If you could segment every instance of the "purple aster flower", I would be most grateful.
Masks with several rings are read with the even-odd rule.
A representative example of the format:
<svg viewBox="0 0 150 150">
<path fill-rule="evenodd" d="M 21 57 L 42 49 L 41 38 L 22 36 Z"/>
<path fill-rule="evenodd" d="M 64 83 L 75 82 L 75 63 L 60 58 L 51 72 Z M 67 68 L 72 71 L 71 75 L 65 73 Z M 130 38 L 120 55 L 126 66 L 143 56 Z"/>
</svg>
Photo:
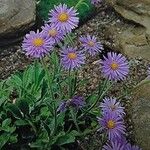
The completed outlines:
<svg viewBox="0 0 150 150">
<path fill-rule="evenodd" d="M 25 51 L 27 56 L 30 56 L 36 58 L 40 58 L 44 56 L 48 53 L 53 49 L 54 40 L 51 38 L 50 38 L 43 33 L 38 31 L 37 32 L 36 34 L 34 31 L 31 31 L 30 34 L 26 34 L 26 35 L 23 41 L 22 46 L 23 50 Z"/>
<path fill-rule="evenodd" d="M 78 26 L 79 21 L 79 17 L 77 17 L 78 13 L 76 12 L 78 11 L 73 8 L 74 7 L 68 8 L 67 5 L 63 4 L 63 5 L 61 4 L 57 6 L 54 6 L 54 10 L 51 10 L 49 16 L 50 14 L 49 22 L 52 22 L 50 23 L 55 24 L 56 28 L 60 29 L 66 32 L 71 32 L 71 30 Z"/>
<path fill-rule="evenodd" d="M 126 144 L 125 150 L 142 150 L 142 149 L 135 145 L 132 146 L 129 142 L 128 144 Z"/>
<path fill-rule="evenodd" d="M 80 37 L 79 39 L 82 44 L 82 46 L 89 54 L 93 56 L 99 52 L 101 52 L 103 49 L 103 44 L 102 46 L 101 42 L 98 42 L 96 37 L 94 36 L 86 35 L 88 36 Z"/>
<path fill-rule="evenodd" d="M 72 107 L 78 108 L 82 108 L 85 104 L 84 98 L 80 96 L 75 96 L 69 101 L 71 102 L 69 102 Z"/>
<path fill-rule="evenodd" d="M 103 1 L 101 0 L 91 0 L 91 3 L 94 5 L 96 5 L 100 3 L 101 2 Z"/>
<path fill-rule="evenodd" d="M 105 59 L 101 61 L 102 67 L 102 71 L 105 77 L 109 79 L 110 80 L 122 80 L 128 75 L 129 71 L 129 67 L 127 59 L 121 54 L 119 54 L 112 52 L 110 52 L 106 55 L 108 56 L 103 58 Z"/>
<path fill-rule="evenodd" d="M 67 102 L 66 101 L 62 101 L 64 102 L 61 102 L 57 110 L 57 112 L 64 112 L 66 110 L 67 106 Z"/>
<path fill-rule="evenodd" d="M 122 145 L 126 145 L 128 143 L 125 136 L 123 135 L 122 134 L 119 138 L 115 138 L 110 141 L 111 142 L 116 142 L 121 144 Z"/>
<path fill-rule="evenodd" d="M 64 37 L 64 34 L 60 29 L 56 28 L 54 24 L 50 25 L 49 24 L 45 24 L 45 26 L 41 28 L 44 30 L 42 32 L 46 33 L 44 34 L 47 35 L 52 38 L 54 39 L 55 43 L 56 44 L 61 41 Z"/>
<path fill-rule="evenodd" d="M 150 66 L 148 69 L 148 76 L 150 79 Z"/>
<path fill-rule="evenodd" d="M 117 102 L 116 98 L 111 98 L 113 97 L 109 98 L 105 98 L 101 104 L 100 106 L 102 109 L 103 113 L 115 113 L 120 116 L 124 115 L 125 114 L 124 109 L 125 108 L 121 106 L 120 102 Z"/>
<path fill-rule="evenodd" d="M 66 48 L 65 47 L 62 49 L 61 56 L 61 63 L 64 68 L 68 70 L 72 70 L 78 68 L 83 64 L 85 63 L 85 58 L 84 54 L 80 51 L 76 51 L 78 50 L 75 48 L 70 47 Z"/>
<path fill-rule="evenodd" d="M 126 150 L 125 147 L 127 143 L 126 137 L 124 136 L 119 137 L 121 138 L 115 138 L 108 142 L 106 143 L 108 144 L 104 145 L 102 150 Z"/>
<path fill-rule="evenodd" d="M 85 104 L 84 98 L 80 96 L 74 96 L 73 98 L 67 101 L 65 101 L 61 102 L 57 110 L 59 112 L 63 112 L 67 109 L 66 108 L 71 106 L 78 109 L 83 107 Z"/>
<path fill-rule="evenodd" d="M 116 141 L 115 142 L 111 142 L 106 144 L 106 145 L 103 146 L 102 150 L 126 150 L 124 149 L 125 147 L 126 146 Z"/>
<path fill-rule="evenodd" d="M 106 130 L 106 132 L 108 136 L 109 140 L 111 140 L 115 138 L 121 138 L 123 134 L 124 136 L 125 132 L 125 126 L 122 118 L 117 115 L 113 113 L 106 113 L 108 114 L 104 114 L 102 118 L 98 118 L 99 122 L 99 123 L 102 127 L 101 128 L 102 130 Z"/>
</svg>

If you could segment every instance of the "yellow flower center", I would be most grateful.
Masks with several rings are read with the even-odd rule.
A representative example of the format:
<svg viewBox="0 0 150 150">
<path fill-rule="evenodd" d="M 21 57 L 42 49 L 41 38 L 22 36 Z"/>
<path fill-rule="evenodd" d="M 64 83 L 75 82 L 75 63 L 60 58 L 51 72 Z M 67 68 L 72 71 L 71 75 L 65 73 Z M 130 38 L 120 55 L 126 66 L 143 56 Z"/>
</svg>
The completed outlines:
<svg viewBox="0 0 150 150">
<path fill-rule="evenodd" d="M 88 44 L 91 48 L 92 47 L 96 44 L 92 41 L 89 41 Z"/>
<path fill-rule="evenodd" d="M 60 13 L 58 17 L 58 20 L 61 22 L 65 22 L 69 19 L 69 15 L 67 13 L 63 12 L 64 13 Z"/>
<path fill-rule="evenodd" d="M 73 59 L 73 60 L 77 58 L 77 57 L 76 53 L 69 53 L 68 56 L 69 59 Z"/>
<path fill-rule="evenodd" d="M 115 127 L 115 122 L 113 120 L 109 120 L 107 123 L 107 127 L 110 129 L 116 128 Z"/>
<path fill-rule="evenodd" d="M 44 44 L 44 40 L 41 38 L 37 38 L 33 40 L 33 44 L 34 46 L 39 47 L 43 45 Z"/>
<path fill-rule="evenodd" d="M 116 62 L 112 62 L 111 67 L 111 69 L 115 71 L 116 70 L 117 70 L 119 66 Z"/>
<path fill-rule="evenodd" d="M 55 37 L 57 34 L 57 30 L 53 29 L 49 30 L 49 35 L 53 37 Z"/>
</svg>

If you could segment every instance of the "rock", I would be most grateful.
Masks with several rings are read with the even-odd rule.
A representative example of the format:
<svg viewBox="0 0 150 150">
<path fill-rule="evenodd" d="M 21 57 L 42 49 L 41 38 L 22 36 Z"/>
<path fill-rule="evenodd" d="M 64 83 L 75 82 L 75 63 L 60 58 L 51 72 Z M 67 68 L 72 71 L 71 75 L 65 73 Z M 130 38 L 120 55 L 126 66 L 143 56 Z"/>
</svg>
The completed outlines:
<svg viewBox="0 0 150 150">
<path fill-rule="evenodd" d="M 142 1 L 136 0 L 129 0 L 131 1 L 125 0 L 106 0 L 110 6 L 114 8 L 115 11 L 121 15 L 124 20 L 124 22 L 126 23 L 122 24 L 121 31 L 118 32 L 116 26 L 112 26 L 107 32 L 108 35 L 112 34 L 114 38 L 113 40 L 115 44 L 114 50 L 115 49 L 121 51 L 121 52 L 130 57 L 136 58 L 138 57 L 143 58 L 147 60 L 150 60 L 150 1 L 148 0 L 140 0 Z"/>
<path fill-rule="evenodd" d="M 127 0 L 105 0 L 108 1 L 115 10 L 125 18 L 132 21 L 137 23 L 147 28 L 149 33 L 150 33 L 150 25 L 149 27 L 150 21 L 150 1 L 148 0 L 140 0 L 142 1 L 136 0 L 129 0 L 131 1 Z"/>
<path fill-rule="evenodd" d="M 133 119 L 134 130 L 135 138 L 137 142 L 141 147 L 144 150 L 149 150 L 150 148 L 150 115 L 149 116 L 150 112 L 150 80 L 146 79 L 140 83 L 134 90 L 133 94 L 132 109 L 132 121 Z"/>
<path fill-rule="evenodd" d="M 36 11 L 36 5 L 35 0 L 0 0 L 0 45 L 5 44 L 5 42 L 8 42 L 8 39 L 12 39 L 14 40 L 20 36 L 26 31 L 30 29 L 34 24 L 35 23 Z"/>
<path fill-rule="evenodd" d="M 131 58 L 141 58 L 150 61 L 150 0 L 106 0 L 106 1 L 113 10 L 111 13 L 115 12 L 115 18 L 114 16 L 111 22 L 111 25 L 105 25 L 106 31 L 104 39 L 114 42 L 112 44 L 107 45 L 107 42 L 105 45 L 112 49 L 120 52 L 126 55 Z M 150 80 L 148 84 L 148 79 L 146 79 L 143 81 L 138 85 L 136 87 L 133 91 L 132 102 L 132 107 L 128 109 L 131 111 L 131 116 L 133 123 L 133 133 L 136 141 L 139 146 L 144 150 L 150 150 L 150 115 Z"/>
</svg>

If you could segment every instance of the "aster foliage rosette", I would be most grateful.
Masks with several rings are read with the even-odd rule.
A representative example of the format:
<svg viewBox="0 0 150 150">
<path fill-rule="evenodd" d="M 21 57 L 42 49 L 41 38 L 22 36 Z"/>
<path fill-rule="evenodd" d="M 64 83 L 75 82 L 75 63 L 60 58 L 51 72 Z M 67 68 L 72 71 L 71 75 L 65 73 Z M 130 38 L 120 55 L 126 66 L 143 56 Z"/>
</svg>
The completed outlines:
<svg viewBox="0 0 150 150">
<path fill-rule="evenodd" d="M 104 98 L 102 104 L 101 102 L 100 108 L 102 108 L 102 112 L 105 113 L 114 113 L 118 115 L 119 116 L 121 116 L 125 114 L 124 109 L 124 107 L 122 107 L 119 101 L 118 102 L 116 98 L 109 97 L 111 98 Z"/>
<path fill-rule="evenodd" d="M 101 61 L 102 68 L 102 72 L 104 76 L 105 77 L 110 80 L 116 80 L 114 81 L 121 80 L 126 79 L 124 78 L 128 75 L 129 71 L 129 65 L 127 60 L 122 54 L 118 54 L 114 52 L 110 52 L 106 55 L 108 56 L 103 58 L 105 59 Z"/>
<path fill-rule="evenodd" d="M 52 38 L 55 42 L 55 44 L 56 44 L 62 40 L 64 39 L 64 35 L 63 31 L 57 28 L 56 27 L 54 24 L 45 24 L 42 28 L 42 32 L 46 35 Z"/>
<path fill-rule="evenodd" d="M 64 69 L 69 70 L 77 69 L 81 67 L 81 65 L 85 63 L 85 55 L 81 52 L 83 51 L 77 51 L 77 48 L 68 47 L 64 47 L 63 49 L 62 47 L 61 56 L 61 63 L 64 68 Z"/>
<path fill-rule="evenodd" d="M 56 27 L 57 28 L 67 32 L 71 32 L 71 30 L 77 27 L 79 22 L 79 17 L 77 17 L 78 14 L 76 9 L 72 7 L 70 8 L 68 8 L 66 4 L 61 4 L 57 6 L 54 6 L 54 9 L 50 11 L 49 16 L 50 16 L 49 21 L 51 23 L 55 25 Z"/>
<path fill-rule="evenodd" d="M 45 56 L 47 54 L 53 49 L 54 41 L 53 39 L 45 35 L 44 33 L 37 31 L 37 33 L 36 33 L 33 31 L 31 31 L 28 35 L 27 33 L 23 41 L 22 46 L 22 47 L 26 54 L 28 56 L 36 58 L 41 58 Z"/>
<path fill-rule="evenodd" d="M 121 138 L 124 133 L 125 135 L 125 126 L 122 118 L 119 116 L 113 113 L 108 113 L 106 114 L 105 114 L 101 117 L 103 118 L 98 118 L 99 122 L 99 123 L 102 127 L 101 128 L 101 130 L 107 131 L 106 132 L 108 136 L 108 139 L 111 140 L 115 138 Z"/>
<path fill-rule="evenodd" d="M 93 56 L 100 52 L 104 49 L 102 44 L 100 43 L 102 42 L 98 42 L 96 37 L 94 36 L 86 35 L 88 36 L 81 36 L 79 39 L 81 43 L 81 45 L 85 50 L 87 52 L 91 55 Z"/>
</svg>

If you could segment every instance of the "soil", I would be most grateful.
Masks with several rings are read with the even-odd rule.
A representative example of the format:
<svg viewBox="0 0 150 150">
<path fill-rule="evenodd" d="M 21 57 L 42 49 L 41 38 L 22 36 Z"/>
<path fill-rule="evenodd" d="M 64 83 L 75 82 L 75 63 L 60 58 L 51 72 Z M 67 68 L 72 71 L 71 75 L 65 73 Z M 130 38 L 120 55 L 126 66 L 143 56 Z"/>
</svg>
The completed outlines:
<svg viewBox="0 0 150 150">
<path fill-rule="evenodd" d="M 118 25 L 118 31 L 124 22 L 124 21 L 113 10 L 104 4 L 103 4 L 98 7 L 98 12 L 97 16 L 92 16 L 91 20 L 90 20 L 78 28 L 74 33 L 78 36 L 83 35 L 89 33 L 89 34 L 97 36 L 100 41 L 104 44 L 105 50 L 106 51 L 114 51 L 110 49 L 108 49 L 108 45 L 112 45 L 115 44 L 112 39 L 114 39 L 112 37 L 105 39 L 106 25 L 110 27 L 113 23 L 114 24 Z M 111 96 L 121 97 L 121 100 L 123 104 L 126 108 L 126 110 L 130 109 L 131 102 L 132 100 L 130 96 L 123 96 L 125 91 L 128 92 L 138 83 L 142 80 L 146 78 L 147 74 L 147 70 L 149 63 L 147 60 L 144 60 L 140 58 L 132 59 L 129 58 L 130 68 L 130 73 L 126 80 L 121 82 L 115 83 L 115 84 L 112 89 L 109 93 L 108 95 Z M 15 44 L 11 46 L 7 47 L 0 48 L 0 79 L 5 79 L 13 73 L 19 70 L 24 70 L 28 64 L 29 64 L 33 61 L 32 60 L 26 57 L 23 52 L 21 48 L 21 44 L 19 43 L 20 44 Z M 94 63 L 101 58 L 101 55 L 99 56 L 92 57 L 88 56 L 87 62 L 83 70 L 80 71 L 80 77 L 83 78 L 86 76 L 90 81 L 89 84 L 86 89 L 81 89 L 83 92 L 94 91 L 97 86 L 98 81 L 103 78 L 100 72 L 100 68 L 98 63 Z M 83 150 L 96 150 L 100 149 L 101 141 L 99 140 L 100 138 L 98 132 L 86 137 L 83 141 L 78 141 L 78 142 L 80 146 Z M 130 116 L 127 116 L 127 125 L 128 135 L 129 139 L 132 139 L 133 135 L 132 134 L 132 123 L 130 119 Z"/>
</svg>

